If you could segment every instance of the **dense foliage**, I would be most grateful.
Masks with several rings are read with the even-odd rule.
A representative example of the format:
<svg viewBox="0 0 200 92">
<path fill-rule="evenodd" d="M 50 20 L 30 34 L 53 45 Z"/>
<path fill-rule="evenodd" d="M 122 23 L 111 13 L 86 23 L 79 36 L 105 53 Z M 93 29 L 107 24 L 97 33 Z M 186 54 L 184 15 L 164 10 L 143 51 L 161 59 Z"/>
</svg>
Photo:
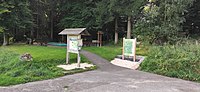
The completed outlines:
<svg viewBox="0 0 200 92">
<path fill-rule="evenodd" d="M 0 1 L 2 2 L 1 6 L 4 6 L 1 8 L 5 10 L 2 10 L 2 12 L 5 12 L 0 15 L 0 26 L 4 28 L 4 45 L 7 45 L 9 40 L 9 36 L 15 37 L 19 36 L 23 37 L 23 34 L 19 35 L 20 34 L 17 35 L 17 32 L 21 31 L 22 32 L 26 32 L 30 31 L 30 30 L 33 25 L 33 19 L 31 11 L 29 8 L 29 2 L 26 0 L 8 0 L 4 1 Z"/>
<path fill-rule="evenodd" d="M 186 20 L 183 25 L 183 27 L 184 31 L 188 33 L 188 35 L 195 35 L 193 34 L 198 35 L 200 34 L 200 17 L 199 13 L 200 9 L 200 5 L 199 7 L 200 1 L 199 0 L 195 0 L 194 4 L 189 8 L 185 16 Z"/>
<path fill-rule="evenodd" d="M 114 21 L 114 19 L 115 19 L 121 16 L 125 16 L 127 17 L 129 16 L 134 17 L 138 16 L 138 15 L 141 11 L 141 9 L 145 3 L 145 0 L 102 0 L 101 2 L 97 3 L 96 12 L 96 16 L 97 22 L 99 26 L 103 26 L 105 24 L 109 22 Z"/>
<path fill-rule="evenodd" d="M 1 12 L 0 14 L 1 22 L 1 29 L 4 28 L 4 44 L 7 45 L 11 36 L 16 41 L 20 41 L 26 39 L 24 38 L 29 38 L 37 40 L 38 39 L 47 39 L 47 41 L 50 41 L 58 39 L 57 35 L 61 30 L 65 28 L 76 27 L 85 27 L 92 30 L 102 30 L 100 31 L 110 30 L 109 33 L 113 33 L 114 31 L 119 29 L 111 29 L 115 26 L 113 22 L 117 19 L 118 20 L 120 16 L 125 16 L 127 19 L 127 16 L 131 17 L 136 16 L 141 10 L 141 8 L 145 2 L 145 0 L 122 0 L 124 1 L 118 0 L 76 0 L 56 0 L 58 1 L 52 0 L 17 0 L 19 1 L 11 0 L 6 0 L 8 1 L 3 0 L 0 8 Z M 123 31 L 125 31 L 126 27 L 125 25 Z M 111 38 L 113 37 L 108 37 Z"/>
<path fill-rule="evenodd" d="M 151 43 L 156 43 L 160 44 L 168 42 L 173 43 L 180 39 L 181 36 L 187 36 L 188 32 L 194 34 L 199 32 L 198 17 L 198 7 L 199 1 L 191 0 L 150 0 L 149 2 L 145 0 L 80 0 L 41 0 L 1 0 L 0 9 L 0 27 L 1 33 L 4 29 L 4 41 L 9 41 L 10 37 L 14 37 L 15 41 L 20 41 L 25 39 L 24 35 L 29 38 L 36 39 L 47 39 L 47 41 L 51 41 L 58 40 L 58 32 L 65 28 L 76 27 L 86 27 L 91 30 L 105 31 L 105 36 L 110 39 L 113 39 L 112 35 L 115 33 L 115 38 L 118 39 L 118 32 L 120 37 L 124 37 L 124 35 L 128 35 L 130 28 L 126 26 L 131 26 L 135 36 L 136 36 L 140 39 L 144 39 Z M 130 17 L 131 23 L 128 22 L 129 20 Z M 194 5 L 191 4 L 195 1 Z"/>
<path fill-rule="evenodd" d="M 60 23 L 59 22 L 60 27 L 66 28 L 75 27 L 87 27 L 87 28 L 91 27 L 96 24 L 95 22 L 94 9 L 96 6 L 96 2 L 99 0 L 65 0 L 67 1 L 62 1 L 61 5 L 60 6 L 60 11 L 59 11 L 61 16 L 62 16 Z"/>
<path fill-rule="evenodd" d="M 154 43 L 161 44 L 166 42 L 170 42 L 173 43 L 177 41 L 179 39 L 177 39 L 180 35 L 180 34 L 183 30 L 183 24 L 185 21 L 185 14 L 188 8 L 189 7 L 191 6 L 194 0 L 158 0 L 154 2 L 150 2 L 145 8 L 144 11 L 144 18 L 143 16 L 139 22 L 138 22 L 136 27 L 137 31 L 137 35 L 141 37 L 138 38 L 142 38 L 142 39 L 147 41 L 147 39 L 150 43 Z"/>
<path fill-rule="evenodd" d="M 160 47 L 156 46 L 149 49 L 148 56 L 142 64 L 141 66 L 141 70 L 159 74 L 168 76 L 173 77 L 175 77 L 188 80 L 196 81 L 200 82 L 200 66 L 200 60 L 199 56 L 200 54 L 200 50 L 199 46 L 195 45 L 181 45 L 183 46 L 178 45 L 176 46 L 164 46 Z"/>
</svg>

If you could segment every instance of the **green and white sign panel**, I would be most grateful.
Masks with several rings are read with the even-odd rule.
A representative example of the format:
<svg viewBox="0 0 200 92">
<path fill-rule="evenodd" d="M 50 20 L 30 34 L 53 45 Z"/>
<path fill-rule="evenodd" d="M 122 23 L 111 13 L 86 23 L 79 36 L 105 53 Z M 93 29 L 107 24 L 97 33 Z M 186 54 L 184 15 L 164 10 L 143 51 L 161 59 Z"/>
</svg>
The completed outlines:
<svg viewBox="0 0 200 92">
<path fill-rule="evenodd" d="M 124 55 L 128 56 L 132 56 L 133 54 L 133 40 L 129 39 L 124 39 Z"/>
<path fill-rule="evenodd" d="M 82 39 L 79 38 L 81 38 L 80 35 L 67 35 L 67 44 L 68 42 L 67 47 L 67 54 L 66 58 L 67 56 L 66 61 L 68 65 L 69 63 L 69 61 L 70 55 L 68 54 L 72 53 L 76 53 L 78 55 L 77 58 L 78 67 L 80 67 L 80 63 L 81 59 L 79 51 L 81 50 L 82 42 L 83 44 Z"/>
<path fill-rule="evenodd" d="M 125 39 L 124 37 L 123 42 L 123 55 L 126 56 L 135 56 L 136 48 L 136 38 L 134 39 Z"/>
<path fill-rule="evenodd" d="M 70 40 L 69 38 L 69 50 L 68 48 L 69 52 L 75 53 L 78 53 L 79 48 L 78 45 L 79 43 L 77 39 L 75 39 L 71 38 Z"/>
</svg>

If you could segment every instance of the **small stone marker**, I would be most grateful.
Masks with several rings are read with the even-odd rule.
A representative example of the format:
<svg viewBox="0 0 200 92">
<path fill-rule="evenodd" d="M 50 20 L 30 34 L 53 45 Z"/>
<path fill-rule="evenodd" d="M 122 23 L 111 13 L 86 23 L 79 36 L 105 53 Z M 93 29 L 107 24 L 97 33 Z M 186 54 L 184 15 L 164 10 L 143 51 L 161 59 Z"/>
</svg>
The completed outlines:
<svg viewBox="0 0 200 92">
<path fill-rule="evenodd" d="M 26 53 L 20 56 L 20 60 L 25 61 L 32 61 L 33 59 L 34 58 L 30 55 L 32 54 Z"/>
</svg>

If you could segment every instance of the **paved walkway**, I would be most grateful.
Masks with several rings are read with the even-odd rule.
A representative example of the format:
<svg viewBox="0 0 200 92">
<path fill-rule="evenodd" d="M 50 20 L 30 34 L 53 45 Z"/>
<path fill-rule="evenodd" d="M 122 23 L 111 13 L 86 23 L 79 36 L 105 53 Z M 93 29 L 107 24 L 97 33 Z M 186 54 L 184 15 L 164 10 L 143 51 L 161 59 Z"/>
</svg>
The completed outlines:
<svg viewBox="0 0 200 92">
<path fill-rule="evenodd" d="M 0 87 L 0 92 L 200 92 L 200 84 L 179 79 L 171 78 L 158 75 L 154 74 L 147 73 L 135 70 L 132 70 L 115 66 L 111 64 L 106 60 L 96 55 L 86 51 L 85 51 L 80 52 L 84 55 L 95 64 L 99 66 L 97 70 L 71 75 L 66 76 L 54 79 L 47 80 L 34 82 L 7 87 Z"/>
</svg>

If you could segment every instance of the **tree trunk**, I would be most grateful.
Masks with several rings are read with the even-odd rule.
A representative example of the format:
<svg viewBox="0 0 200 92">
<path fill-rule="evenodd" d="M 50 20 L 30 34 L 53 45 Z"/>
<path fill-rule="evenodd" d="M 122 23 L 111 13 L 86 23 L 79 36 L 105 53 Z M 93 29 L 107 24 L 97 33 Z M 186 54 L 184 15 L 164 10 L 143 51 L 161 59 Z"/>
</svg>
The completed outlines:
<svg viewBox="0 0 200 92">
<path fill-rule="evenodd" d="M 8 44 L 8 40 L 5 32 L 3 32 L 3 40 L 4 38 L 3 42 L 3 46 L 9 45 Z"/>
<path fill-rule="evenodd" d="M 34 36 L 34 33 L 33 30 L 34 32 L 33 28 L 33 26 L 31 29 L 30 36 L 33 40 Z"/>
<path fill-rule="evenodd" d="M 118 22 L 116 17 L 115 22 L 115 40 L 114 44 L 117 44 L 118 42 L 118 25 L 117 21 Z"/>
<path fill-rule="evenodd" d="M 50 24 L 51 23 L 50 25 L 51 35 L 51 40 L 53 40 L 53 10 L 51 10 L 51 15 L 50 19 L 51 17 L 50 22 L 51 20 Z"/>
<path fill-rule="evenodd" d="M 31 29 L 30 36 L 31 40 L 29 44 L 33 44 L 34 35 L 33 30 L 34 32 L 33 27 L 31 27 Z"/>
<path fill-rule="evenodd" d="M 132 17 L 128 16 L 127 29 L 127 39 L 131 39 L 131 18 Z"/>
<path fill-rule="evenodd" d="M 38 40 L 39 36 L 39 26 L 40 28 L 39 23 L 39 0 L 37 0 L 37 18 L 36 22 L 37 20 L 37 26 L 36 37 Z"/>
</svg>

